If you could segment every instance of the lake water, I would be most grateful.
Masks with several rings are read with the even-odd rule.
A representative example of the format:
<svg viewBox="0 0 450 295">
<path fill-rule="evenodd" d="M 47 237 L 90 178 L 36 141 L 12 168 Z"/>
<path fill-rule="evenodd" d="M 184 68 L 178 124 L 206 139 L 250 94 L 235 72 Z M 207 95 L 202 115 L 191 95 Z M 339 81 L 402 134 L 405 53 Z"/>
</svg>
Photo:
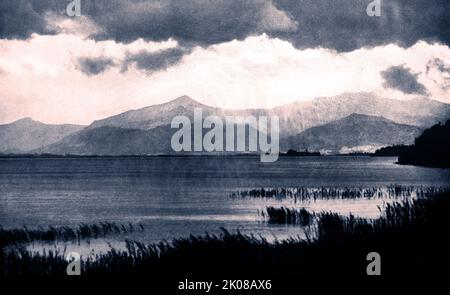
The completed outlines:
<svg viewBox="0 0 450 295">
<path fill-rule="evenodd" d="M 144 232 L 129 234 L 128 238 L 151 242 L 207 233 L 218 233 L 220 227 L 270 237 L 284 238 L 291 235 L 302 235 L 302 229 L 298 227 L 265 224 L 257 214 L 257 210 L 263 210 L 267 205 L 297 207 L 304 207 L 316 211 L 324 210 L 347 214 L 351 212 L 362 217 L 374 218 L 380 214 L 377 206 L 382 205 L 385 200 L 379 199 L 335 200 L 300 203 L 285 201 L 250 199 L 233 199 L 228 196 L 237 190 L 265 187 L 318 187 L 322 186 L 343 187 L 382 187 L 394 184 L 402 185 L 450 187 L 450 169 L 440 169 L 395 165 L 396 158 L 345 157 L 282 157 L 275 163 L 261 163 L 258 157 L 193 157 L 100 158 L 44 158 L 0 159 L 0 224 L 5 228 L 26 226 L 31 227 L 88 224 L 107 221 L 119 223 L 141 223 L 146 227 Z"/>
</svg>

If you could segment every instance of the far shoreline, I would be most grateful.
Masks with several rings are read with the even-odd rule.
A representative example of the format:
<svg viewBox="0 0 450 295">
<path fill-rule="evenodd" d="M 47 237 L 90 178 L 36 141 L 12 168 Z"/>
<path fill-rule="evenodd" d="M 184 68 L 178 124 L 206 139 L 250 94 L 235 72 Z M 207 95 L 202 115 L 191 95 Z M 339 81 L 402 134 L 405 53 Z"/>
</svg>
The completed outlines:
<svg viewBox="0 0 450 295">
<path fill-rule="evenodd" d="M 144 155 L 81 155 L 69 154 L 65 155 L 51 154 L 0 154 L 0 159 L 29 158 L 43 159 L 60 158 L 64 159 L 75 158 L 106 158 L 104 159 L 113 158 L 188 158 L 193 157 L 216 158 L 233 158 L 238 157 L 242 158 L 259 157 L 259 153 L 231 154 L 192 154 L 166 154 Z M 315 158 L 338 157 L 362 157 L 393 158 L 397 158 L 393 156 L 379 156 L 372 154 L 361 153 L 349 154 L 329 154 L 297 155 L 287 155 L 284 153 L 280 153 L 279 156 L 284 159 L 289 158 Z"/>
</svg>

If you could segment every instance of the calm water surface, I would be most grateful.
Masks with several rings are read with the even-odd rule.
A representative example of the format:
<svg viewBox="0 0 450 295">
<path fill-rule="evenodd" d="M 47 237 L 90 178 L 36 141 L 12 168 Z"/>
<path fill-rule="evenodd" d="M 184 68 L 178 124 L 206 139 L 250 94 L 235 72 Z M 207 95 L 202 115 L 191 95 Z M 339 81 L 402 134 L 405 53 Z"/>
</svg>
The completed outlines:
<svg viewBox="0 0 450 295">
<path fill-rule="evenodd" d="M 145 158 L 104 158 L 0 159 L 0 224 L 5 228 L 26 226 L 30 227 L 87 224 L 106 221 L 121 223 L 142 223 L 146 230 L 142 233 L 131 234 L 131 238 L 147 242 L 219 231 L 219 227 L 271 237 L 283 238 L 290 235 L 302 235 L 302 229 L 298 227 L 268 225 L 261 222 L 256 210 L 262 210 L 267 205 L 298 207 L 305 207 L 316 211 L 329 210 L 344 214 L 352 213 L 364 217 L 376 217 L 379 213 L 377 206 L 382 205 L 385 200 L 350 200 L 309 202 L 300 204 L 287 201 L 238 200 L 229 198 L 229 194 L 237 190 L 265 187 L 329 186 L 350 187 L 381 187 L 394 184 L 421 186 L 450 186 L 450 169 L 440 169 L 395 165 L 395 158 L 347 157 L 308 157 L 280 158 L 276 163 L 259 163 L 259 157 L 149 157 Z"/>
</svg>

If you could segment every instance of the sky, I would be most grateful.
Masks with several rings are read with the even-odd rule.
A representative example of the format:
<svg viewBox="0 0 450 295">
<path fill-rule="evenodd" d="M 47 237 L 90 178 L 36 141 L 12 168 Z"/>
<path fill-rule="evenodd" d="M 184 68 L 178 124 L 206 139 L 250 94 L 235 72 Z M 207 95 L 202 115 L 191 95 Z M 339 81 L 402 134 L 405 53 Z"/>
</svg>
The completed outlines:
<svg viewBox="0 0 450 295">
<path fill-rule="evenodd" d="M 267 108 L 299 100 L 310 100 L 316 97 L 333 96 L 348 92 L 373 92 L 381 96 L 401 100 L 423 97 L 450 103 L 450 0 L 380 0 L 380 16 L 369 16 L 366 11 L 372 0 L 149 0 L 80 0 L 80 16 L 68 16 L 66 9 L 70 0 L 0 0 L 0 124 L 27 117 L 48 123 L 71 123 L 84 124 L 125 111 L 169 101 L 185 94 L 205 104 L 228 108 Z"/>
</svg>

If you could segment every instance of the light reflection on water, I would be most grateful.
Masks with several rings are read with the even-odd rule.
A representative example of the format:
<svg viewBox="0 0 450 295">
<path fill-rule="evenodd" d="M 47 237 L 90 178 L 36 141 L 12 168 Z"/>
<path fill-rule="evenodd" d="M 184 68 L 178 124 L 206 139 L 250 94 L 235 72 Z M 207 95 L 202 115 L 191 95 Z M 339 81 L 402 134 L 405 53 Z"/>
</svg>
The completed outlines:
<svg viewBox="0 0 450 295">
<path fill-rule="evenodd" d="M 251 199 L 233 199 L 229 197 L 232 192 L 263 187 L 363 187 L 372 188 L 392 185 L 449 187 L 450 183 L 450 170 L 394 165 L 396 158 L 337 157 L 280 158 L 276 163 L 260 163 L 257 157 L 200 158 L 196 157 L 164 157 L 158 158 L 28 159 L 0 159 L 0 223 L 4 228 L 50 226 L 76 226 L 82 223 L 114 222 L 118 224 L 142 223 L 146 231 L 133 233 L 110 240 L 91 240 L 87 246 L 68 243 L 66 247 L 83 248 L 82 253 L 88 253 L 93 249 L 97 252 L 109 249 L 108 243 L 122 249 L 125 238 L 149 243 L 207 233 L 219 233 L 221 227 L 234 231 L 239 230 L 243 233 L 259 235 L 271 239 L 305 235 L 300 227 L 266 224 L 256 214 L 267 206 L 285 206 L 291 208 L 304 207 L 312 212 L 331 211 L 344 215 L 350 213 L 367 218 L 377 218 L 380 213 L 378 207 L 394 199 L 367 199 L 321 200 L 305 202 L 295 202 L 291 200 Z M 29 245 L 35 249 L 43 246 Z M 47 245 L 49 250 L 54 245 Z"/>
<path fill-rule="evenodd" d="M 256 214 L 240 215 L 192 215 L 188 216 L 164 215 L 140 216 L 139 223 L 144 224 L 148 221 L 155 221 L 161 223 L 164 221 L 173 222 L 233 222 L 238 224 L 243 228 L 237 228 L 241 233 L 250 235 L 253 234 L 262 237 L 270 242 L 277 240 L 283 240 L 291 237 L 306 238 L 305 229 L 297 225 L 277 225 L 265 223 L 262 217 Z M 329 211 L 344 215 L 353 214 L 360 217 L 374 219 L 379 217 L 382 213 L 383 208 L 387 203 L 407 199 L 405 198 L 399 198 L 397 199 L 389 198 L 387 199 L 373 199 L 343 200 L 336 201 L 328 200 L 319 200 L 306 202 L 282 201 L 273 201 L 265 202 L 258 199 L 258 202 L 252 201 L 254 208 L 265 208 L 266 205 L 271 206 L 286 206 L 290 208 L 305 208 L 312 212 L 318 212 Z M 139 232 L 138 234 L 134 233 L 124 234 L 111 238 L 103 238 L 87 240 L 82 240 L 79 244 L 75 242 L 67 242 L 45 243 L 35 242 L 27 246 L 28 250 L 41 254 L 45 251 L 56 251 L 60 253 L 78 252 L 85 259 L 95 259 L 96 254 L 105 253 L 113 248 L 117 250 L 126 250 L 126 239 L 148 243 L 157 243 L 161 241 L 160 239 L 153 239 L 146 233 Z M 247 208 L 243 201 L 236 207 Z M 242 226 L 242 225 L 248 222 L 248 226 Z M 250 226 L 254 222 L 254 227 Z M 231 230 L 233 233 L 237 230 Z"/>
</svg>

